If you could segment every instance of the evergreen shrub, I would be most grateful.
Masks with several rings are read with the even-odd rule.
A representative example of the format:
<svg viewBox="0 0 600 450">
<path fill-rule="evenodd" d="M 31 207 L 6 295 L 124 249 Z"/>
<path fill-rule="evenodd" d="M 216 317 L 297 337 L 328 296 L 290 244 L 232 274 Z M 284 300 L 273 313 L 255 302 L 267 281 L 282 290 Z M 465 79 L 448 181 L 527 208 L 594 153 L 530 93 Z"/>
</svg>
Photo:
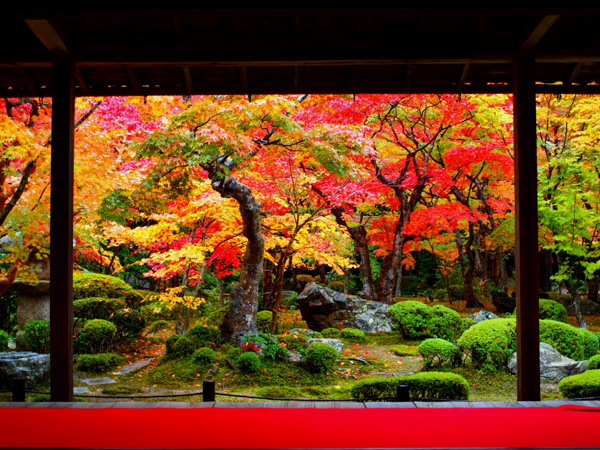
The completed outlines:
<svg viewBox="0 0 600 450">
<path fill-rule="evenodd" d="M 539 299 L 539 305 L 540 319 L 548 320 L 552 320 L 561 322 L 566 323 L 568 322 L 567 315 L 567 311 L 565 307 L 560 303 L 554 300 L 548 299 Z"/>
<path fill-rule="evenodd" d="M 273 312 L 268 310 L 264 310 L 257 313 L 257 328 L 260 333 L 269 333 L 272 320 L 273 316 Z M 280 323 L 276 323 L 275 329 L 275 333 L 281 332 L 280 331 L 281 326 Z"/>
<path fill-rule="evenodd" d="M 340 337 L 341 333 L 340 329 L 334 328 L 326 328 L 321 331 L 321 335 L 325 338 L 336 338 Z"/>
<path fill-rule="evenodd" d="M 116 310 L 110 317 L 110 321 L 116 325 L 118 334 L 121 339 L 137 338 L 144 329 L 146 325 L 146 322 L 140 311 L 127 308 Z"/>
<path fill-rule="evenodd" d="M 383 401 L 389 401 L 395 398 L 398 385 L 409 385 L 409 396 L 413 399 L 443 399 L 468 400 L 469 392 L 469 384 L 462 376 L 453 373 L 439 372 L 421 372 L 416 374 L 402 377 L 388 378 L 375 378 L 358 381 L 354 385 L 351 390 L 352 397 L 361 401 L 372 399 Z"/>
<path fill-rule="evenodd" d="M 173 355 L 178 358 L 185 358 L 193 354 L 196 348 L 196 346 L 192 340 L 186 336 L 180 336 L 174 344 L 173 347 Z"/>
<path fill-rule="evenodd" d="M 78 355 L 74 368 L 79 371 L 94 373 L 101 373 L 125 361 L 124 357 L 114 353 L 100 353 L 96 354 L 82 354 Z"/>
<path fill-rule="evenodd" d="M 600 355 L 595 355 L 588 360 L 587 370 L 596 370 L 600 369 Z"/>
<path fill-rule="evenodd" d="M 470 356 L 473 363 L 477 365 L 481 368 L 486 367 L 496 369 L 502 369 L 506 367 L 509 359 L 516 350 L 516 321 L 513 319 L 494 319 L 481 322 L 466 330 L 458 340 L 457 344 L 464 356 L 465 361 Z"/>
<path fill-rule="evenodd" d="M 359 329 L 348 327 L 343 329 L 342 329 L 340 333 L 340 337 L 345 340 L 358 343 L 362 343 L 366 341 L 366 336 L 365 332 Z"/>
<path fill-rule="evenodd" d="M 236 365 L 240 372 L 246 374 L 251 374 L 259 372 L 262 366 L 260 360 L 259 356 L 254 352 L 245 352 L 236 357 Z"/>
<path fill-rule="evenodd" d="M 215 352 L 211 349 L 206 347 L 202 347 L 194 351 L 192 355 L 192 360 L 197 364 L 204 366 L 211 365 L 216 362 L 216 357 Z"/>
<path fill-rule="evenodd" d="M 328 283 L 327 287 L 333 290 L 340 292 L 344 292 L 344 282 L 342 281 L 332 281 Z"/>
<path fill-rule="evenodd" d="M 112 322 L 102 319 L 94 319 L 86 322 L 79 333 L 76 337 L 76 343 L 80 353 L 96 354 L 105 352 L 112 347 L 117 333 L 117 328 Z"/>
<path fill-rule="evenodd" d="M 586 360 L 595 355 L 598 351 L 598 338 L 589 330 L 577 328 L 565 323 L 552 320 L 540 320 L 540 341 L 550 345 L 564 356 L 576 360 Z"/>
<path fill-rule="evenodd" d="M 455 310 L 441 305 L 435 305 L 430 307 L 429 328 L 429 335 L 436 338 L 444 339 L 450 341 L 456 341 L 462 332 L 463 328 L 463 322 L 461 316 Z"/>
<path fill-rule="evenodd" d="M 261 351 L 263 358 L 268 360 L 275 361 L 284 361 L 288 356 L 289 358 L 290 353 L 288 349 L 282 346 L 277 343 L 269 343 L 263 347 Z"/>
<path fill-rule="evenodd" d="M 215 348 L 223 343 L 223 338 L 218 327 L 210 325 L 200 325 L 190 329 L 186 332 L 186 336 L 193 341 L 194 344 L 198 347 L 206 347 Z"/>
<path fill-rule="evenodd" d="M 0 330 L 0 352 L 3 352 L 8 351 L 7 347 L 10 336 L 9 335 L 6 331 L 2 330 Z"/>
<path fill-rule="evenodd" d="M 431 314 L 431 308 L 420 302 L 411 300 L 396 303 L 388 308 L 387 313 L 394 325 L 395 329 L 401 333 L 404 339 L 419 339 L 427 334 L 429 327 L 429 322 Z"/>
<path fill-rule="evenodd" d="M 32 320 L 25 325 L 23 329 L 23 337 L 26 344 L 32 351 L 39 353 L 49 353 L 50 349 L 50 325 L 49 321 L 41 320 Z"/>
<path fill-rule="evenodd" d="M 595 397 L 600 396 L 600 370 L 588 370 L 582 373 L 570 376 L 563 379 L 559 382 L 558 387 L 564 397 L 569 398 L 578 398 Z"/>
<path fill-rule="evenodd" d="M 313 342 L 306 350 L 304 361 L 307 368 L 311 373 L 321 374 L 327 372 L 332 369 L 338 355 L 334 347 L 328 344 L 319 342 Z"/>
<path fill-rule="evenodd" d="M 128 307 L 137 309 L 144 298 L 128 284 L 120 278 L 108 275 L 92 273 L 87 273 L 75 272 L 73 275 L 73 299 L 80 299 L 94 297 L 115 298 L 119 298 L 123 299 Z"/>
<path fill-rule="evenodd" d="M 125 308 L 125 300 L 118 298 L 90 297 L 73 301 L 73 316 L 84 320 L 95 319 L 99 319 L 110 320 L 110 316 L 118 310 Z"/>
<path fill-rule="evenodd" d="M 418 350 L 423 358 L 426 370 L 432 368 L 434 365 L 439 367 L 448 362 L 451 366 L 456 366 L 460 364 L 461 358 L 458 347 L 453 343 L 443 339 L 434 338 L 424 340 L 418 347 Z"/>
</svg>

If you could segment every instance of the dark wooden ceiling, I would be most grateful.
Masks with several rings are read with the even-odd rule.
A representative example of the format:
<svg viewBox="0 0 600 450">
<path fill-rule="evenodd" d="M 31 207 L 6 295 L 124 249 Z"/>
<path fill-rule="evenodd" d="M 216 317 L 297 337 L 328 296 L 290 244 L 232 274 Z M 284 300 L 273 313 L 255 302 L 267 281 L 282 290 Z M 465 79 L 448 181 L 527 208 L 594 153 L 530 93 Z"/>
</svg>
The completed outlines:
<svg viewBox="0 0 600 450">
<path fill-rule="evenodd" d="M 55 9 L 28 11 L 3 6 L 0 21 L 3 37 L 0 41 L 0 96 L 42 96 L 51 94 L 53 60 L 71 60 L 77 67 L 77 95 L 92 96 L 120 95 L 305 93 L 438 92 L 486 93 L 511 91 L 513 58 L 518 55 L 534 56 L 539 91 L 600 93 L 600 8 L 472 8 L 460 7 L 332 8 L 161 9 L 149 10 Z"/>
</svg>

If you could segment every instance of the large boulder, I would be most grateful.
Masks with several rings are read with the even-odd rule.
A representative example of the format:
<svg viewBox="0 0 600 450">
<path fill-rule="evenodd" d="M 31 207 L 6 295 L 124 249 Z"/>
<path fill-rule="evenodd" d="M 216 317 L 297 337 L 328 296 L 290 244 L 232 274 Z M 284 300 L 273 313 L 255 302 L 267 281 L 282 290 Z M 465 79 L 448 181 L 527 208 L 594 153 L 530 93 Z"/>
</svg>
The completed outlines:
<svg viewBox="0 0 600 450">
<path fill-rule="evenodd" d="M 596 315 L 600 314 L 600 304 L 587 299 L 580 299 L 580 306 L 582 314 L 591 315 Z M 575 315 L 575 307 L 573 304 L 569 304 L 566 308 L 568 315 Z"/>
<path fill-rule="evenodd" d="M 495 314 L 491 312 L 484 310 L 480 310 L 479 312 L 466 316 L 476 322 L 481 322 L 487 320 L 499 319 L 498 318 L 500 317 Z"/>
<path fill-rule="evenodd" d="M 302 316 L 310 329 L 320 331 L 326 328 L 336 328 L 340 329 L 348 327 L 357 328 L 369 333 L 381 331 L 392 331 L 390 319 L 385 315 L 389 305 L 380 302 L 368 301 L 355 296 L 347 295 L 331 289 L 309 282 L 297 299 Z"/>
<path fill-rule="evenodd" d="M 50 355 L 31 352 L 4 352 L 0 354 L 0 388 L 12 389 L 13 379 L 24 378 L 26 381 L 26 388 L 31 389 L 39 382 L 47 378 L 50 370 Z"/>
<path fill-rule="evenodd" d="M 562 355 L 550 345 L 542 342 L 540 345 L 540 377 L 548 379 L 552 381 L 559 381 L 566 377 L 584 372 L 587 367 L 587 361 L 576 361 Z M 508 364 L 508 368 L 513 374 L 517 374 L 517 357 L 515 352 Z"/>
</svg>

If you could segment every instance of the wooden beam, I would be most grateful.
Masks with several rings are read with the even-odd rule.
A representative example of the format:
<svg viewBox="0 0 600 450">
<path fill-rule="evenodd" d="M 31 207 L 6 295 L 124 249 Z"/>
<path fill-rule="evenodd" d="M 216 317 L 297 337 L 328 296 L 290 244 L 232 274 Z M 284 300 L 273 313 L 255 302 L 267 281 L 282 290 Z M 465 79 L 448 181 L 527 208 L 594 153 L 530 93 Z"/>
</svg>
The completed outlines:
<svg viewBox="0 0 600 450">
<path fill-rule="evenodd" d="M 535 96 L 535 66 L 533 57 L 525 56 L 516 58 L 513 66 L 514 74 L 513 90 L 514 94 L 515 166 L 516 256 L 517 334 L 517 393 L 519 401 L 540 401 L 539 334 L 539 283 L 537 185 L 536 107 Z"/>
<path fill-rule="evenodd" d="M 66 41 L 61 33 L 59 32 L 57 27 L 48 20 L 27 20 L 26 23 L 40 41 L 52 55 L 59 57 L 64 57 L 69 54 L 69 50 Z"/>
<path fill-rule="evenodd" d="M 526 39 L 520 46 L 521 50 L 527 50 L 531 49 L 536 46 L 543 37 L 548 31 L 551 27 L 560 17 L 560 15 L 546 15 L 538 22 L 532 31 Z"/>
<path fill-rule="evenodd" d="M 51 154 L 51 173 L 52 191 L 51 195 L 50 262 L 51 286 L 50 292 L 51 374 L 51 401 L 66 402 L 73 401 L 73 338 L 72 287 L 73 263 L 73 208 L 74 152 L 74 64 L 67 62 L 55 62 L 53 73 L 52 143 Z"/>
</svg>

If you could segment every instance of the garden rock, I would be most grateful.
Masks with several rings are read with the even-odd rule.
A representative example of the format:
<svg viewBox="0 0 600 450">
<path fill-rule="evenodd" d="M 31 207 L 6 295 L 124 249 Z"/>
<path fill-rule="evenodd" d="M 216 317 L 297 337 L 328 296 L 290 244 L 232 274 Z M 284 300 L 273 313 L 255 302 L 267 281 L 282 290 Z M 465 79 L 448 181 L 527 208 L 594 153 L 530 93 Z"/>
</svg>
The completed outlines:
<svg viewBox="0 0 600 450">
<path fill-rule="evenodd" d="M 309 329 L 305 329 L 295 328 L 288 331 L 289 335 L 297 334 L 301 334 L 307 337 L 307 338 L 311 338 L 315 337 L 315 331 Z"/>
<path fill-rule="evenodd" d="M 594 302 L 590 300 L 584 299 L 580 299 L 580 303 L 581 313 L 587 315 L 595 315 L 600 314 L 600 304 Z M 575 308 L 573 304 L 571 304 L 566 307 L 568 315 L 575 315 Z"/>
<path fill-rule="evenodd" d="M 392 327 L 389 319 L 386 314 L 389 305 L 380 302 L 368 301 L 355 296 L 349 295 L 309 282 L 297 299 L 302 316 L 312 330 L 320 331 L 326 328 L 336 328 L 340 329 L 349 327 L 356 328 L 368 333 L 383 331 L 391 331 Z"/>
<path fill-rule="evenodd" d="M 562 355 L 550 345 L 542 342 L 540 345 L 540 376 L 555 382 L 561 380 L 566 377 L 584 372 L 587 367 L 587 361 L 575 361 Z M 513 374 L 517 374 L 516 352 L 508 363 L 508 368 Z"/>
<path fill-rule="evenodd" d="M 0 354 L 0 387 L 10 389 L 12 388 L 13 379 L 24 378 L 27 389 L 32 389 L 34 385 L 46 379 L 50 371 L 50 355 L 31 352 L 4 352 Z"/>
<path fill-rule="evenodd" d="M 477 313 L 467 316 L 467 318 L 469 318 L 475 321 L 476 322 L 481 322 L 487 320 L 497 319 L 500 317 L 495 314 L 491 312 L 484 310 L 482 310 Z"/>
<path fill-rule="evenodd" d="M 307 346 L 309 346 L 314 343 L 318 342 L 331 345 L 333 347 L 334 347 L 338 354 L 341 353 L 344 347 L 344 343 L 340 342 L 342 341 L 338 339 L 326 338 L 312 338 L 307 341 Z"/>
</svg>

